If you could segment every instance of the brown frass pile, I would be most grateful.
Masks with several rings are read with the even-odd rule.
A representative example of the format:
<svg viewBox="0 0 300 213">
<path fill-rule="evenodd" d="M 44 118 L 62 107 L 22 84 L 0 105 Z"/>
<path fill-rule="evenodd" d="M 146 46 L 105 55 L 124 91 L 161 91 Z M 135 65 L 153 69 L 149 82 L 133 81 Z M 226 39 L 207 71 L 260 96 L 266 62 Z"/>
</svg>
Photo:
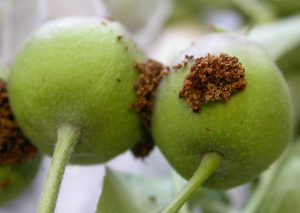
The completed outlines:
<svg viewBox="0 0 300 213">
<path fill-rule="evenodd" d="M 245 70 L 239 61 L 237 57 L 232 57 L 226 54 L 222 53 L 218 56 L 216 56 L 209 54 L 204 57 L 197 58 L 194 63 L 191 67 L 190 71 L 185 78 L 182 89 L 179 94 L 179 98 L 185 99 L 190 106 L 193 112 L 199 112 L 201 109 L 201 105 L 204 104 L 215 101 L 228 101 L 231 95 L 238 91 L 243 89 L 246 87 L 247 83 L 245 79 Z"/>
<path fill-rule="evenodd" d="M 36 148 L 26 139 L 21 130 L 18 126 L 12 113 L 9 103 L 6 85 L 1 79 L 0 82 L 0 164 L 6 164 L 17 163 L 25 161 L 34 157 L 36 153 Z"/>
<path fill-rule="evenodd" d="M 139 75 L 136 83 L 134 87 L 136 94 L 136 100 L 132 107 L 135 111 L 139 113 L 142 121 L 142 125 L 143 135 L 141 139 L 138 144 L 134 147 L 132 149 L 133 154 L 137 157 L 141 157 L 142 158 L 147 156 L 153 148 L 154 144 L 150 131 L 152 112 L 157 88 L 159 84 L 163 77 L 169 73 L 169 68 L 164 66 L 160 63 L 154 60 L 149 60 L 144 63 L 137 63 L 136 65 Z"/>
</svg>

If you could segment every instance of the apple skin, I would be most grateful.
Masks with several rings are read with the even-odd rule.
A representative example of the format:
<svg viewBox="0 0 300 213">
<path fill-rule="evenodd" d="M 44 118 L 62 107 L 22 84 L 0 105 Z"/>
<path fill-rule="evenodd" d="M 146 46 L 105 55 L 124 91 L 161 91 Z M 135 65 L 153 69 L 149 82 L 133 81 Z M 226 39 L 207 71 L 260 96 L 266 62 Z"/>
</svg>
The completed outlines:
<svg viewBox="0 0 300 213">
<path fill-rule="evenodd" d="M 135 102 L 135 92 L 133 87 L 139 74 L 134 66 L 138 62 L 142 62 L 146 59 L 145 55 L 131 39 L 128 33 L 119 23 L 102 19 L 84 18 L 67 18 L 53 21 L 45 25 L 32 36 L 18 55 L 12 69 L 8 82 L 9 97 L 13 111 L 20 126 L 28 138 L 41 151 L 49 155 L 53 154 L 57 131 L 60 125 L 67 124 L 80 129 L 80 138 L 69 162 L 79 164 L 93 164 L 105 162 L 125 151 L 137 143 L 141 136 L 141 122 L 137 113 L 129 107 Z"/>
<path fill-rule="evenodd" d="M 236 35 L 230 34 L 213 34 L 206 37 L 186 50 L 179 59 L 179 63 L 183 61 L 186 55 L 195 56 L 187 64 L 178 70 L 171 72 L 164 80 L 158 89 L 156 102 L 153 113 L 152 126 L 152 132 L 154 140 L 173 168 L 182 176 L 187 179 L 191 177 L 199 165 L 202 157 L 205 153 L 212 152 L 218 153 L 224 158 L 221 167 L 205 182 L 204 186 L 215 189 L 225 190 L 245 183 L 253 179 L 272 164 L 281 154 L 287 145 L 292 131 L 292 105 L 288 88 L 279 69 L 273 62 L 264 49 L 256 44 Z M 209 53 L 215 55 L 226 54 L 237 57 L 245 70 L 246 88 L 232 95 L 227 102 L 215 102 L 203 105 L 200 113 L 193 113 L 184 99 L 179 99 L 178 94 L 182 87 L 184 79 L 191 67 L 195 58 L 206 56 Z"/>
</svg>

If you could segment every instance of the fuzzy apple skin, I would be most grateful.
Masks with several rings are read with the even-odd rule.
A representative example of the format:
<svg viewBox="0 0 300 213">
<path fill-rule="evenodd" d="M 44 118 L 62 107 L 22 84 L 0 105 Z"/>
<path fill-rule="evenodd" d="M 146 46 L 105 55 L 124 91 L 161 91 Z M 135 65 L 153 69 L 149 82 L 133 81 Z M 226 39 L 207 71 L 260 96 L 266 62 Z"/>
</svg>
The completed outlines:
<svg viewBox="0 0 300 213">
<path fill-rule="evenodd" d="M 11 164 L 1 165 L 0 168 L 0 206 L 1 206 L 17 197 L 19 195 L 27 188 L 28 188 L 37 173 L 41 161 L 41 157 L 42 156 L 38 155 L 31 160 L 27 160 L 26 162 Z"/>
<path fill-rule="evenodd" d="M 178 98 L 185 77 L 191 67 L 193 59 L 184 67 L 170 74 L 161 84 L 158 90 L 158 94 L 153 114 L 152 129 L 154 140 L 175 170 L 185 178 L 189 179 L 197 168 L 204 153 L 211 152 L 219 153 L 223 158 L 222 166 L 217 171 L 205 184 L 206 187 L 217 189 L 228 189 L 247 182 L 254 178 L 280 156 L 287 144 L 291 134 L 292 124 L 291 101 L 288 89 L 280 71 L 263 49 L 254 43 L 234 35 L 220 34 L 215 34 L 204 38 L 182 54 L 180 61 L 184 60 L 184 55 L 193 55 L 195 59 L 208 54 L 218 55 L 223 52 L 229 55 L 238 57 L 245 70 L 245 78 L 247 82 L 247 86 L 244 90 L 232 95 L 228 102 L 216 102 L 204 105 L 199 113 L 192 112 L 185 100 Z"/>
<path fill-rule="evenodd" d="M 130 107 L 135 100 L 135 93 L 133 89 L 138 73 L 135 68 L 135 63 L 144 61 L 145 57 L 144 53 L 140 51 L 121 25 L 116 22 L 96 19 L 76 18 L 58 20 L 48 23 L 32 36 L 18 56 L 12 70 L 8 84 L 10 102 L 18 122 L 28 138 L 43 152 L 51 155 L 56 141 L 57 128 L 62 124 L 66 123 L 80 128 L 80 140 L 71 158 L 72 163 L 86 164 L 104 162 L 123 152 L 137 143 L 141 135 L 139 116 Z"/>
</svg>

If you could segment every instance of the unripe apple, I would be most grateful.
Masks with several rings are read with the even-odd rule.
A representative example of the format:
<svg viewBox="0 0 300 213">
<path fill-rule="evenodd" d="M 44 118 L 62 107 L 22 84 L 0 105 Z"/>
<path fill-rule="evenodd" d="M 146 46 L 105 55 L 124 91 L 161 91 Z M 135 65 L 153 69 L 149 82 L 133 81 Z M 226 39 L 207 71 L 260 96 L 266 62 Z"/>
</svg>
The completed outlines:
<svg viewBox="0 0 300 213">
<path fill-rule="evenodd" d="M 255 43 L 249 41 L 242 37 L 230 34 L 211 34 L 184 51 L 175 70 L 166 77 L 158 89 L 156 103 L 154 109 L 152 123 L 152 133 L 156 143 L 175 170 L 186 179 L 190 179 L 199 165 L 203 156 L 207 153 L 216 153 L 222 157 L 222 164 L 217 170 L 205 183 L 206 187 L 217 189 L 228 189 L 250 181 L 265 169 L 280 156 L 288 143 L 292 127 L 292 121 L 291 98 L 286 84 L 279 69 L 267 54 L 265 50 Z M 195 77 L 192 83 L 196 85 L 193 91 L 186 91 L 189 98 L 182 98 L 183 89 L 190 77 L 192 67 L 199 66 L 199 60 L 211 67 L 212 76 L 205 80 L 203 76 L 207 74 L 201 74 L 204 69 L 199 67 L 202 78 Z M 228 87 L 225 78 L 221 80 L 216 78 L 216 73 L 220 72 L 226 68 L 226 74 L 230 82 L 237 76 L 237 72 L 243 71 L 245 84 L 228 95 L 228 88 L 232 89 L 233 84 Z M 197 88 L 211 88 L 211 83 L 213 89 L 217 84 L 217 90 L 210 90 L 212 97 L 204 91 L 196 91 Z M 193 101 L 198 94 L 207 94 L 200 102 Z M 238 80 L 243 80 L 243 75 L 238 75 Z M 223 61 L 224 54 L 227 59 Z"/>
<path fill-rule="evenodd" d="M 138 77 L 136 63 L 145 62 L 145 55 L 136 45 L 122 26 L 116 22 L 98 19 L 80 18 L 67 18 L 50 22 L 37 31 L 27 42 L 17 57 L 9 77 L 9 94 L 11 101 L 11 105 L 19 124 L 29 139 L 43 152 L 51 155 L 53 151 L 56 140 L 57 131 L 60 126 L 66 124 L 78 128 L 80 132 L 79 141 L 71 158 L 71 162 L 80 164 L 105 162 L 128 149 L 138 142 L 141 136 L 141 122 L 137 113 L 131 107 L 135 100 L 136 96 L 133 88 Z"/>
</svg>

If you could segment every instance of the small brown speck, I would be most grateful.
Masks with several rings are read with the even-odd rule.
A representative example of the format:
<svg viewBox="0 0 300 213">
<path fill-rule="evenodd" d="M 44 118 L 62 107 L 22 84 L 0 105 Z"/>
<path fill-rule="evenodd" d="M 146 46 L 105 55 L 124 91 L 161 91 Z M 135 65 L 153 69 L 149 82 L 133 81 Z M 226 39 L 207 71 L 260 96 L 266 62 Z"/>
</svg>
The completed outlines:
<svg viewBox="0 0 300 213">
<path fill-rule="evenodd" d="M 178 69 L 182 68 L 183 65 L 179 63 L 179 64 L 174 65 L 173 68 L 174 69 Z"/>
<path fill-rule="evenodd" d="M 150 196 L 149 199 L 151 202 L 155 203 L 156 201 L 156 197 L 154 196 Z"/>
<path fill-rule="evenodd" d="M 121 82 L 121 79 L 120 78 L 116 78 L 117 82 Z"/>
<path fill-rule="evenodd" d="M 117 40 L 120 41 L 124 38 L 121 36 L 117 36 Z"/>
<path fill-rule="evenodd" d="M 189 60 L 190 59 L 184 59 L 183 64 L 183 66 L 186 66 L 188 64 Z"/>
<path fill-rule="evenodd" d="M 185 55 L 185 58 L 188 59 L 193 59 L 195 57 L 192 55 Z"/>
<path fill-rule="evenodd" d="M 111 16 L 107 16 L 105 17 L 108 21 L 113 22 L 117 20 L 113 17 Z"/>
</svg>

